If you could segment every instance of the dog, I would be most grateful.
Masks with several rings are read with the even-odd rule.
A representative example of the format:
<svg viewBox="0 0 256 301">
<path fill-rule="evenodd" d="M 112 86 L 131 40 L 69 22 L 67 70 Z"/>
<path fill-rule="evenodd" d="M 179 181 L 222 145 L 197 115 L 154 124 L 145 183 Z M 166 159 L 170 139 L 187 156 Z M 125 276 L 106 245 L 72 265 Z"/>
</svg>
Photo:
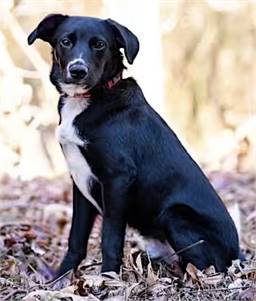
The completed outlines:
<svg viewBox="0 0 256 301">
<path fill-rule="evenodd" d="M 66 160 L 73 183 L 73 215 L 67 251 L 58 271 L 59 276 L 71 269 L 76 270 L 81 261 L 85 258 L 88 239 L 95 219 L 98 214 L 103 215 L 102 242 L 102 273 L 113 271 L 119 274 L 122 261 L 125 232 L 127 224 L 136 229 L 148 240 L 152 255 L 161 258 L 172 257 L 171 246 L 175 252 L 183 251 L 180 255 L 180 264 L 183 272 L 189 262 L 201 270 L 213 264 L 218 272 L 223 272 L 239 255 L 239 244 L 237 231 L 233 221 L 223 203 L 196 162 L 190 156 L 168 125 L 153 109 L 147 102 L 140 87 L 133 78 L 122 79 L 122 73 L 124 69 L 122 49 L 129 64 L 132 64 L 139 50 L 139 40 L 129 29 L 114 20 L 53 14 L 43 19 L 28 38 L 28 44 L 32 44 L 38 38 L 50 44 L 52 48 L 52 68 L 49 78 L 60 94 L 58 109 L 60 117 L 57 136 Z"/>
</svg>

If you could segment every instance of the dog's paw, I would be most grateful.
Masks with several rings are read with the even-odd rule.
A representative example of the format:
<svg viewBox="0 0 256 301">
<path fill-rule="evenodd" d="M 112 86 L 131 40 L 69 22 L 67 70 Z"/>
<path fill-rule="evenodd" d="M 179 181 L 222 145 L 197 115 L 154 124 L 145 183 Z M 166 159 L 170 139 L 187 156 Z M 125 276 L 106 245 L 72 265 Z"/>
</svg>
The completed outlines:
<svg viewBox="0 0 256 301">
<path fill-rule="evenodd" d="M 120 276 L 114 271 L 110 271 L 108 272 L 103 272 L 102 271 L 101 276 L 109 279 L 117 280 L 120 280 Z"/>
<path fill-rule="evenodd" d="M 79 254 L 75 253 L 67 252 L 59 268 L 56 272 L 55 274 L 55 278 L 61 277 L 63 275 L 71 271 L 76 271 L 79 265 L 84 258 L 86 256 L 82 256 Z"/>
</svg>

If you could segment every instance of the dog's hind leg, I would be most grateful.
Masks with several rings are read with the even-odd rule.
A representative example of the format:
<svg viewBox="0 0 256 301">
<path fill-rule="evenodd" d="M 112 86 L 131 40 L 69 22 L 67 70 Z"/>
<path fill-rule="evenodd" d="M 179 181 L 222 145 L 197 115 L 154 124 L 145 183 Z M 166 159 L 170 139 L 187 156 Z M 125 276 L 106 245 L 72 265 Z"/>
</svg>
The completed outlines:
<svg viewBox="0 0 256 301">
<path fill-rule="evenodd" d="M 225 263 L 225 256 L 220 254 L 220 245 L 218 249 L 218 242 L 214 242 L 214 236 L 207 230 L 207 226 L 201 224 L 199 217 L 195 216 L 193 211 L 191 211 L 185 206 L 175 206 L 175 207 L 168 209 L 164 215 L 165 233 L 167 240 L 176 252 L 185 248 L 185 250 L 179 254 L 181 258 L 181 266 L 184 272 L 185 271 L 187 264 L 191 263 L 201 270 L 213 265 L 214 265 L 217 271 L 225 271 L 226 268 Z"/>
</svg>

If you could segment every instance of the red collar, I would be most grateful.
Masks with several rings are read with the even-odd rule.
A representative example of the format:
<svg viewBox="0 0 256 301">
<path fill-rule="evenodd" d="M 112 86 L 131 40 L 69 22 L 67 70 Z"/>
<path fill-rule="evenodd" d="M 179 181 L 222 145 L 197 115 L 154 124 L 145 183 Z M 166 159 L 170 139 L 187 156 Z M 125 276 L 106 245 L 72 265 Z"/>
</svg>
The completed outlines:
<svg viewBox="0 0 256 301">
<path fill-rule="evenodd" d="M 106 83 L 98 87 L 102 87 L 105 88 L 110 89 L 118 83 L 122 78 L 122 72 L 121 72 L 115 76 Z M 78 93 L 74 94 L 73 98 L 78 99 L 76 100 L 87 99 L 91 97 L 91 95 L 90 91 L 88 91 L 84 93 Z M 67 96 L 66 92 L 65 94 L 64 92 L 63 96 Z"/>
</svg>

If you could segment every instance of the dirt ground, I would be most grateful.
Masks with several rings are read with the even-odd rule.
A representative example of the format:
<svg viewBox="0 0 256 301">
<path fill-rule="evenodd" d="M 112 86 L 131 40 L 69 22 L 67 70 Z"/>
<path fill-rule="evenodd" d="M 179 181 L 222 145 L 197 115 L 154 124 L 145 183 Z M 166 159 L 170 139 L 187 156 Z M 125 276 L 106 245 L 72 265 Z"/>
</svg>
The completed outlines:
<svg viewBox="0 0 256 301">
<path fill-rule="evenodd" d="M 31 181 L 23 181 L 5 176 L 1 179 L 0 202 L 0 301 L 8 300 L 40 301 L 47 300 L 69 301 L 84 300 L 209 300 L 256 300 L 256 176 L 252 174 L 217 172 L 209 172 L 208 176 L 229 209 L 238 227 L 242 249 L 246 255 L 246 262 L 235 261 L 226 275 L 216 273 L 213 266 L 202 272 L 189 264 L 183 279 L 178 279 L 172 275 L 171 267 L 150 261 L 147 255 L 142 249 L 142 240 L 138 233 L 128 228 L 127 232 L 124 262 L 120 279 L 115 274 L 105 278 L 99 274 L 101 261 L 100 243 L 101 219 L 97 218 L 89 243 L 87 259 L 83 262 L 75 275 L 71 273 L 65 277 L 54 282 L 50 282 L 52 269 L 56 269 L 67 248 L 67 240 L 72 213 L 71 194 L 71 186 L 69 178 L 61 178 L 53 180 L 38 178 Z"/>
</svg>

